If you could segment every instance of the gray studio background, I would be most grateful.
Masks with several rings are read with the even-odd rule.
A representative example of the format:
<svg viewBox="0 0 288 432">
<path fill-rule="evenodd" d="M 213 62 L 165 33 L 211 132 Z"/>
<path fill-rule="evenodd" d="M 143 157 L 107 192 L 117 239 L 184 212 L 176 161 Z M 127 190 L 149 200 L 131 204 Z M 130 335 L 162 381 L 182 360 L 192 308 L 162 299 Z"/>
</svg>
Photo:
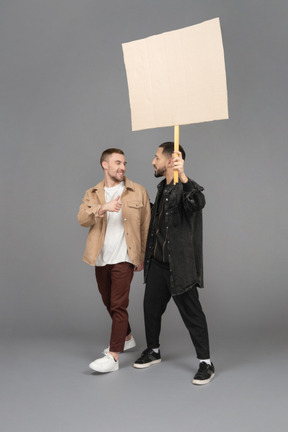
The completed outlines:
<svg viewBox="0 0 288 432">
<path fill-rule="evenodd" d="M 200 293 L 210 328 L 212 353 L 218 348 L 228 360 L 232 341 L 243 345 L 241 351 L 246 358 L 257 357 L 254 347 L 262 347 L 261 356 L 273 351 L 274 341 L 284 344 L 287 327 L 287 209 L 287 71 L 288 5 L 286 0 L 173 0 L 8 0 L 0 0 L 0 133 L 1 147 L 0 171 L 1 215 L 1 278 L 0 333 L 4 346 L 21 343 L 28 338 L 78 340 L 84 352 L 83 339 L 90 342 L 89 358 L 82 358 L 83 365 L 94 359 L 92 345 L 105 347 L 109 339 L 109 321 L 97 291 L 92 268 L 81 261 L 87 233 L 77 222 L 77 212 L 85 191 L 103 178 L 99 157 L 104 148 L 114 146 L 123 148 L 127 159 L 127 176 L 144 185 L 153 202 L 158 181 L 154 178 L 151 163 L 158 145 L 164 141 L 173 140 L 173 127 L 131 132 L 129 99 L 121 43 L 199 23 L 220 16 L 226 63 L 230 120 L 180 127 L 180 142 L 187 152 L 186 173 L 204 186 L 207 203 L 204 213 L 204 263 L 205 289 Z M 161 348 L 181 349 L 191 343 L 175 306 L 171 302 L 164 318 Z M 131 289 L 129 312 L 134 335 L 140 348 L 145 346 L 142 306 L 144 287 L 141 274 L 135 274 Z"/>
</svg>

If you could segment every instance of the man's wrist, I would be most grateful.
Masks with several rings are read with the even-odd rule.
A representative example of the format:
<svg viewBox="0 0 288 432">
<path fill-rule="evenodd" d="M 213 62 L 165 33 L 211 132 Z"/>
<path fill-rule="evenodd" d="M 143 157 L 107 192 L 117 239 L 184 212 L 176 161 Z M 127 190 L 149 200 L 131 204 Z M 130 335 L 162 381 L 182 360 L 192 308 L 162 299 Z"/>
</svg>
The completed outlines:
<svg viewBox="0 0 288 432">
<path fill-rule="evenodd" d="M 181 174 L 180 173 L 179 178 L 181 182 L 182 183 L 186 183 L 190 180 L 189 179 L 185 174 L 184 172 L 183 174 Z"/>
<path fill-rule="evenodd" d="M 101 205 L 98 211 L 98 215 L 101 216 L 103 216 L 106 212 L 105 208 L 104 210 L 104 205 Z"/>
</svg>

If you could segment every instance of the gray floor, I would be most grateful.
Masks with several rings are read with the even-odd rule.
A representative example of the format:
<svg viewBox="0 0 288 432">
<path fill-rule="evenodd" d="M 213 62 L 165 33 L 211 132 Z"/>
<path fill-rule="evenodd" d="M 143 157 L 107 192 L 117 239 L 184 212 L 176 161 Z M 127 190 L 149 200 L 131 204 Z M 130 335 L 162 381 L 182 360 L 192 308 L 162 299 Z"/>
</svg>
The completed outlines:
<svg viewBox="0 0 288 432">
<path fill-rule="evenodd" d="M 224 338 L 214 342 L 213 357 L 216 367 L 216 377 L 208 386 L 198 387 L 190 384 L 198 363 L 188 346 L 183 350 L 181 335 L 162 348 L 162 363 L 143 370 L 136 370 L 131 365 L 143 346 L 138 346 L 133 352 L 121 354 L 121 363 L 119 371 L 105 375 L 94 373 L 88 369 L 87 364 L 101 353 L 102 344 L 97 346 L 94 338 L 48 337 L 38 338 L 2 338 L 1 343 L 1 431 L 10 432 L 22 431 L 63 432 L 109 431 L 115 429 L 119 431 L 187 431 L 218 432 L 287 431 L 287 386 L 288 382 L 287 365 L 287 339 L 285 334 L 271 335 L 250 332 L 242 337 Z"/>
</svg>

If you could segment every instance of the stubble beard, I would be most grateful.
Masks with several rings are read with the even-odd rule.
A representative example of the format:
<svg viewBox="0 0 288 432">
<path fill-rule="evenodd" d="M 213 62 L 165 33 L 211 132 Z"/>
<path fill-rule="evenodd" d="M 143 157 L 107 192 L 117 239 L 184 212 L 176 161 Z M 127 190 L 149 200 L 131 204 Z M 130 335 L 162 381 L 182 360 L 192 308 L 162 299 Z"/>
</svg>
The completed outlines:
<svg viewBox="0 0 288 432">
<path fill-rule="evenodd" d="M 114 182 L 120 184 L 124 179 L 125 174 L 123 173 L 122 179 L 119 179 L 118 177 L 111 175 L 110 174 L 110 179 Z"/>
</svg>

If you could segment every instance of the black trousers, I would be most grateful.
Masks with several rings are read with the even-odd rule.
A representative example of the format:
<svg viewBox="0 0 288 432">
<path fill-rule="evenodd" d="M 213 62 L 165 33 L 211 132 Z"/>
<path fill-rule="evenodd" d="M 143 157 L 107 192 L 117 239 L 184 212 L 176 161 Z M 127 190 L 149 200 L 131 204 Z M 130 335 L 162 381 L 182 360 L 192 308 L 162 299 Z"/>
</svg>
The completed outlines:
<svg viewBox="0 0 288 432">
<path fill-rule="evenodd" d="M 159 347 L 159 340 L 161 328 L 161 322 L 162 316 L 166 309 L 167 305 L 171 298 L 170 285 L 170 270 L 156 261 L 152 259 L 147 279 L 144 300 L 144 313 L 147 347 L 151 349 Z M 188 330 L 193 344 L 195 348 L 198 359 L 209 359 L 210 355 L 208 331 L 206 318 L 201 306 L 197 288 L 193 288 L 180 295 L 173 296 L 173 299 L 177 306 L 185 325 Z"/>
</svg>

